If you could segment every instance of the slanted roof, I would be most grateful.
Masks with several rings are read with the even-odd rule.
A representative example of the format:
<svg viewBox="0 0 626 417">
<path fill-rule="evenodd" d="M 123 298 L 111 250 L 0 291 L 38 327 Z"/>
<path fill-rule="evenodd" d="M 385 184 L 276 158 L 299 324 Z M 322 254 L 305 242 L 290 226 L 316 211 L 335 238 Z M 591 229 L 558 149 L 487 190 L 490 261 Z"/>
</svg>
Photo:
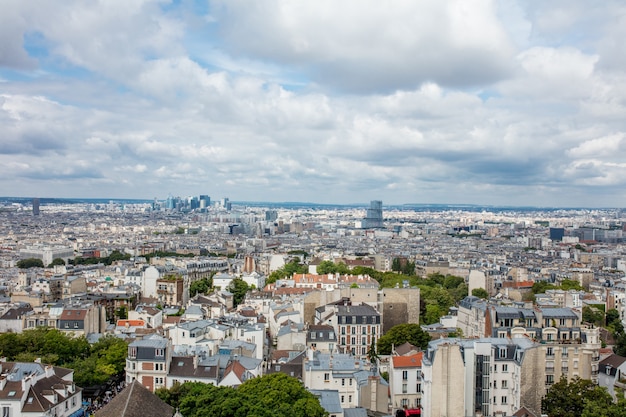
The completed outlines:
<svg viewBox="0 0 626 417">
<path fill-rule="evenodd" d="M 410 368 L 421 367 L 422 365 L 423 351 L 411 356 L 392 356 L 391 358 L 393 362 L 394 368 Z"/>
<path fill-rule="evenodd" d="M 147 416 L 154 417 L 173 417 L 175 409 L 166 403 L 135 380 L 130 384 L 94 415 L 97 417 L 143 417 Z"/>
</svg>

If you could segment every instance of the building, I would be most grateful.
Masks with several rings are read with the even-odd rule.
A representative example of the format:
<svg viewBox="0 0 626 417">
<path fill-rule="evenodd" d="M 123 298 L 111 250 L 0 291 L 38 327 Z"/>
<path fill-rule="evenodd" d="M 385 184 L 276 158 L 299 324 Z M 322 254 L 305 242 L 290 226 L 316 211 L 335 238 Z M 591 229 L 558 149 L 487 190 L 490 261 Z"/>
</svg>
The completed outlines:
<svg viewBox="0 0 626 417">
<path fill-rule="evenodd" d="M 188 296 L 185 296 L 186 292 L 183 278 L 179 276 L 170 275 L 157 280 L 157 300 L 161 305 L 174 306 L 180 306 L 186 304 Z"/>
<path fill-rule="evenodd" d="M 374 200 L 370 202 L 370 207 L 367 209 L 366 216 L 361 223 L 361 228 L 367 229 L 372 228 L 383 228 L 383 220 L 382 201 L 378 200 Z"/>
<path fill-rule="evenodd" d="M 40 215 L 40 199 L 38 198 L 34 198 L 32 201 L 32 207 L 33 215 L 36 216 Z"/>
<path fill-rule="evenodd" d="M 308 349 L 303 365 L 303 382 L 306 388 L 310 390 L 338 391 L 341 409 L 348 409 L 361 407 L 384 413 L 388 413 L 388 383 L 372 372 L 369 362 L 357 359 L 349 354 L 326 354 Z"/>
<path fill-rule="evenodd" d="M 169 340 L 157 335 L 152 335 L 144 339 L 137 340 L 129 344 L 128 349 L 128 354 L 126 362 L 126 382 L 129 384 L 136 380 L 153 393 L 158 388 L 166 386 L 166 381 L 172 354 L 171 344 Z"/>
<path fill-rule="evenodd" d="M 44 265 L 47 266 L 51 264 L 54 259 L 58 258 L 63 259 L 67 265 L 69 259 L 74 259 L 74 252 L 73 248 L 55 245 L 33 245 L 20 250 L 20 256 L 22 259 L 31 258 L 41 259 Z"/>
<path fill-rule="evenodd" d="M 73 383 L 73 370 L 46 365 L 36 362 L 31 363 L 19 362 L 0 362 L 0 406 L 3 417 L 49 416 L 66 417 L 82 416 L 82 390 Z"/>
<path fill-rule="evenodd" d="M 371 346 L 376 343 L 381 334 L 381 315 L 375 308 L 367 304 L 353 305 L 350 299 L 345 298 L 335 303 L 319 307 L 316 311 L 315 324 L 318 325 L 324 324 L 333 326 L 336 332 L 338 340 L 337 348 L 340 353 L 348 353 L 360 357 L 365 357 Z"/>
<path fill-rule="evenodd" d="M 397 355 L 390 357 L 389 381 L 391 405 L 394 410 L 403 408 L 404 405 L 411 409 L 417 409 L 421 408 L 422 386 L 422 364 L 423 352 L 403 356 Z"/>
</svg>

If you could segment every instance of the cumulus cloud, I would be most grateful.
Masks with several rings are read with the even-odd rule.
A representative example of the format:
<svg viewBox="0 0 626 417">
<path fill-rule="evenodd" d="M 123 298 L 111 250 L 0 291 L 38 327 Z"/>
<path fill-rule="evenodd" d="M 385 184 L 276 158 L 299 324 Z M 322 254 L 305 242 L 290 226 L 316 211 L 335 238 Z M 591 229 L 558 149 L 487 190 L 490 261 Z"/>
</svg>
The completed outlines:
<svg viewBox="0 0 626 417">
<path fill-rule="evenodd" d="M 616 0 L 588 7 L 581 1 L 532 3 L 516 1 L 398 1 L 293 2 L 274 0 L 252 3 L 238 0 L 210 1 L 206 10 L 199 12 L 184 2 L 150 0 L 82 2 L 71 0 L 58 4 L 9 1 L 0 19 L 0 122 L 3 128 L 0 144 L 0 185 L 6 194 L 161 198 L 169 193 L 222 195 L 241 200 L 356 202 L 379 198 L 388 203 L 419 202 L 561 205 L 623 205 L 625 145 L 626 78 L 620 50 L 624 7 Z"/>
</svg>

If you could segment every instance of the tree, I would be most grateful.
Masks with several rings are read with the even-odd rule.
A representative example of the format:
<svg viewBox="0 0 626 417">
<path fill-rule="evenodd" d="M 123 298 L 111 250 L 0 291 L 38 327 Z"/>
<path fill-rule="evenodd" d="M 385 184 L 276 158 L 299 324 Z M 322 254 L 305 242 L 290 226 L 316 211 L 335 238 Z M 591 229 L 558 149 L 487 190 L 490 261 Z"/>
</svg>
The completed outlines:
<svg viewBox="0 0 626 417">
<path fill-rule="evenodd" d="M 218 387 L 210 384 L 192 383 L 176 384 L 168 390 L 160 389 L 155 392 L 160 398 L 172 406 L 178 408 L 185 417 L 217 416 L 226 417 L 252 416 L 259 417 L 269 417 L 273 416 L 284 417 L 292 416 L 301 417 L 322 417 L 327 415 L 316 397 L 303 387 L 301 382 L 294 378 L 282 373 L 275 373 L 246 381 L 236 389 L 229 387 Z"/>
<path fill-rule="evenodd" d="M 591 323 L 597 326 L 601 326 L 604 322 L 604 312 L 594 307 L 584 306 L 582 312 L 582 319 L 584 322 Z"/>
<path fill-rule="evenodd" d="M 240 278 L 236 278 L 231 281 L 228 287 L 228 291 L 233 294 L 233 300 L 234 306 L 239 305 L 244 299 L 246 294 L 249 289 L 248 284 Z"/>
<path fill-rule="evenodd" d="M 483 299 L 488 299 L 489 297 L 489 293 L 483 288 L 474 288 L 472 291 L 472 296 L 474 296 Z"/>
<path fill-rule="evenodd" d="M 614 309 L 609 309 L 606 313 L 605 318 L 606 326 L 608 327 L 612 327 L 615 322 L 619 322 L 621 321 L 619 312 L 617 309 L 613 308 Z"/>
<path fill-rule="evenodd" d="M 444 315 L 440 308 L 437 304 L 427 304 L 425 313 L 423 317 L 424 324 L 433 324 L 439 322 L 439 318 Z"/>
<path fill-rule="evenodd" d="M 391 354 L 392 345 L 397 346 L 402 344 L 408 342 L 422 349 L 426 349 L 430 340 L 430 337 L 428 333 L 422 330 L 419 324 L 405 323 L 393 327 L 386 333 L 378 339 L 377 346 L 378 355 L 387 355 Z"/>
<path fill-rule="evenodd" d="M 542 401 L 542 413 L 546 413 L 551 417 L 580 417 L 586 410 L 595 409 L 596 406 L 605 408 L 612 403 L 612 398 L 605 388 L 599 387 L 590 380 L 586 380 L 576 377 L 569 383 L 565 377 L 561 377 L 560 381 L 551 386 Z"/>
<path fill-rule="evenodd" d="M 341 262 L 337 264 L 329 260 L 325 260 L 320 263 L 316 268 L 317 273 L 321 275 L 324 274 L 333 274 L 335 273 L 346 274 L 350 273 L 350 270 L 345 263 Z"/>
<path fill-rule="evenodd" d="M 35 258 L 27 258 L 25 259 L 19 260 L 17 263 L 17 267 L 21 269 L 27 269 L 35 267 L 38 267 L 43 268 L 44 266 L 43 262 L 41 259 Z"/>
<path fill-rule="evenodd" d="M 65 261 L 61 258 L 54 258 L 48 267 L 53 267 L 57 265 L 66 265 Z"/>
</svg>

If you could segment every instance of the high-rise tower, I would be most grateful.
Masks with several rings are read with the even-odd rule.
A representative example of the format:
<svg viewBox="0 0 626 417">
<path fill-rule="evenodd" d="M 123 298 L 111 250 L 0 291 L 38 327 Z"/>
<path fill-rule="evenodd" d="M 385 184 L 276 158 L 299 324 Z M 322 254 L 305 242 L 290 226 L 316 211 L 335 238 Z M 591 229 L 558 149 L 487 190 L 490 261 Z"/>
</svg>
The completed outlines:
<svg viewBox="0 0 626 417">
<path fill-rule="evenodd" d="M 362 221 L 363 228 L 383 228 L 382 201 L 378 200 L 374 200 L 370 202 L 370 207 L 367 211 L 366 218 Z"/>
<path fill-rule="evenodd" d="M 38 216 L 40 213 L 40 199 L 38 198 L 34 198 L 32 201 L 32 208 L 33 214 L 34 216 Z"/>
</svg>

